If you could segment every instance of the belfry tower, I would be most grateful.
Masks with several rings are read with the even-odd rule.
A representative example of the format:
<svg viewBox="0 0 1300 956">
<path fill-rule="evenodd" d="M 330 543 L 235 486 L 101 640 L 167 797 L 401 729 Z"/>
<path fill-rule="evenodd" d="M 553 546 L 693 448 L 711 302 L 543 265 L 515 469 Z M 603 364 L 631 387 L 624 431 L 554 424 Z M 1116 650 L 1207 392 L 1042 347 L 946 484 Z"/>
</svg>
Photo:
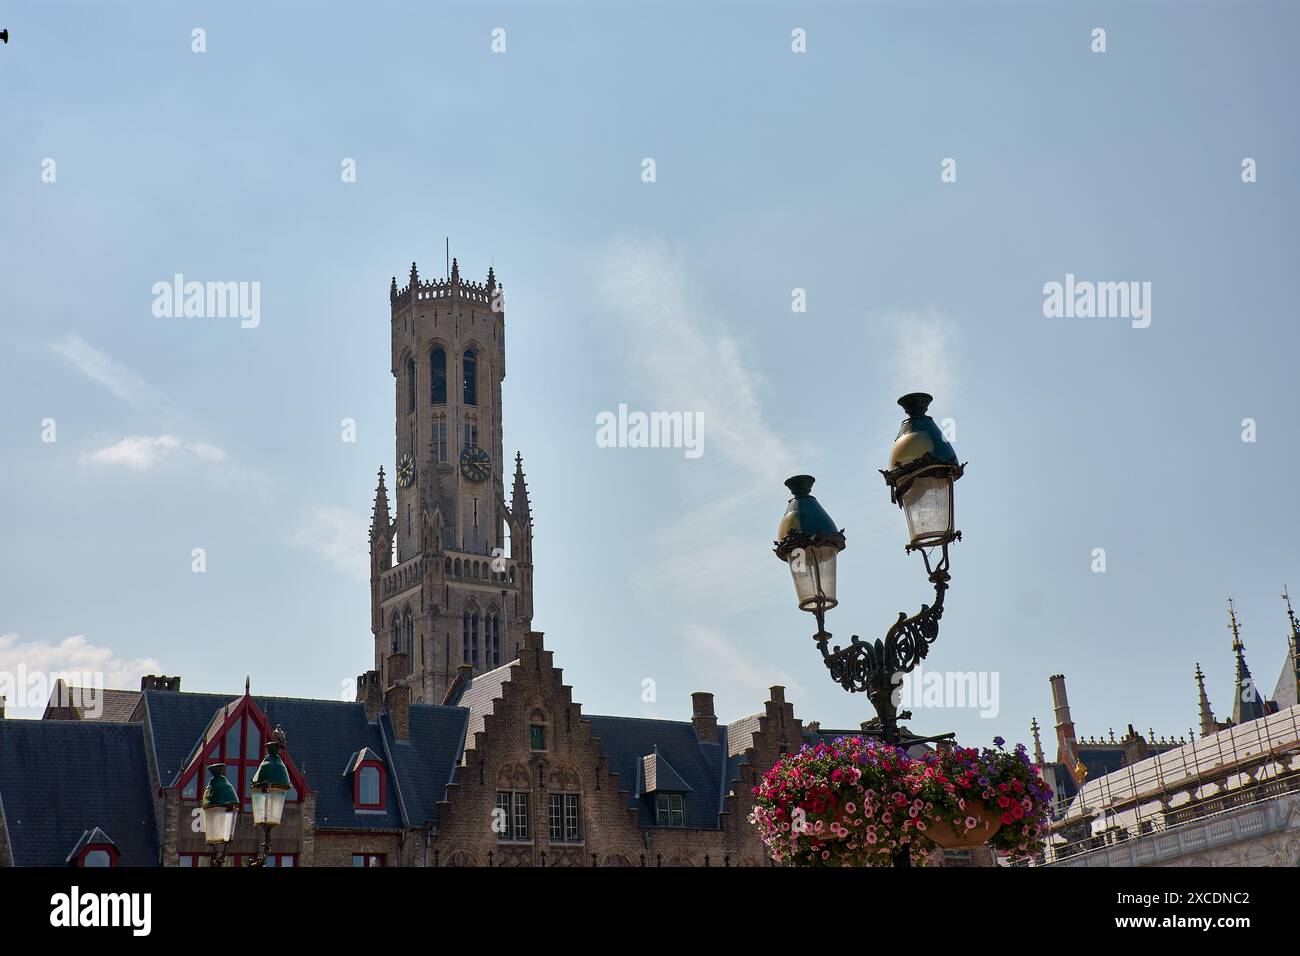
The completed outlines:
<svg viewBox="0 0 1300 956">
<path fill-rule="evenodd" d="M 463 280 L 454 259 L 446 280 L 421 281 L 413 262 L 407 286 L 390 285 L 391 369 L 395 385 L 396 462 L 391 477 L 395 498 L 391 513 L 384 471 L 380 469 L 370 531 L 371 594 L 375 671 L 359 679 L 359 698 L 368 681 L 386 688 L 407 681 L 411 703 L 440 703 L 462 663 L 479 673 L 512 661 L 533 617 L 531 515 L 520 455 L 515 455 L 511 504 L 504 499 L 501 387 L 505 374 L 504 293 L 491 268 L 484 283 Z"/>
</svg>

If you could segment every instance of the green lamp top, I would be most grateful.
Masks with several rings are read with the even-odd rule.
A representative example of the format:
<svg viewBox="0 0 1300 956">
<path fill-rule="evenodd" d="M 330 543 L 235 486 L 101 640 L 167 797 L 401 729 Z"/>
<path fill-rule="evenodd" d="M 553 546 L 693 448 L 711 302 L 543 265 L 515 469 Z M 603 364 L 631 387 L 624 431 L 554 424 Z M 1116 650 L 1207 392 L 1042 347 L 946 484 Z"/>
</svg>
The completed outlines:
<svg viewBox="0 0 1300 956">
<path fill-rule="evenodd" d="M 785 484 L 792 494 L 778 528 L 776 554 L 783 560 L 787 560 L 792 550 L 821 542 L 831 544 L 841 551 L 844 546 L 844 536 L 830 516 L 810 492 L 815 481 L 814 477 L 809 475 L 797 475 L 788 479 Z"/>
<path fill-rule="evenodd" d="M 208 809 L 217 807 L 236 808 L 240 805 L 240 801 L 233 786 L 225 775 L 226 767 L 224 763 L 209 764 L 210 779 L 203 795 L 202 804 L 203 808 Z"/>
<path fill-rule="evenodd" d="M 277 741 L 272 741 L 267 744 L 267 754 L 259 765 L 250 783 L 250 788 L 254 790 L 287 790 L 291 788 L 291 783 L 287 767 L 283 760 L 279 755 L 280 745 Z"/>
<path fill-rule="evenodd" d="M 891 470 L 910 464 L 928 455 L 937 463 L 955 465 L 959 463 L 955 450 L 943 435 L 941 430 L 927 412 L 933 398 L 928 393 L 916 392 L 902 396 L 897 402 L 909 416 L 903 422 L 891 452 L 889 466 Z"/>
</svg>

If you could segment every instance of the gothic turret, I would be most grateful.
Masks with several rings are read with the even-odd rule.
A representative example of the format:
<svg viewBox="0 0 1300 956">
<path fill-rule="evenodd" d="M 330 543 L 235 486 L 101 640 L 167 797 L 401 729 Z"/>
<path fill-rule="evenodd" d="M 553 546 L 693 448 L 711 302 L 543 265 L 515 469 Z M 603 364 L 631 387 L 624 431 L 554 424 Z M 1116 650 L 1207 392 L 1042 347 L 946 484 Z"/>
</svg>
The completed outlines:
<svg viewBox="0 0 1300 956">
<path fill-rule="evenodd" d="M 384 544 L 381 554 L 375 555 L 381 562 L 379 566 L 385 569 L 390 566 L 391 552 L 391 520 L 389 512 L 388 497 L 384 479 L 384 471 L 381 466 L 378 473 L 378 481 L 372 511 L 372 520 L 370 526 L 370 537 L 373 554 L 377 537 L 382 537 Z"/>
<path fill-rule="evenodd" d="M 1282 595 L 1286 604 L 1289 627 L 1288 644 L 1289 653 L 1288 660 L 1292 685 L 1290 698 L 1292 703 L 1300 703 L 1300 623 L 1293 611 L 1290 600 L 1288 591 L 1285 587 Z M 1285 703 L 1282 690 L 1279 688 L 1277 695 L 1280 704 Z"/>
</svg>

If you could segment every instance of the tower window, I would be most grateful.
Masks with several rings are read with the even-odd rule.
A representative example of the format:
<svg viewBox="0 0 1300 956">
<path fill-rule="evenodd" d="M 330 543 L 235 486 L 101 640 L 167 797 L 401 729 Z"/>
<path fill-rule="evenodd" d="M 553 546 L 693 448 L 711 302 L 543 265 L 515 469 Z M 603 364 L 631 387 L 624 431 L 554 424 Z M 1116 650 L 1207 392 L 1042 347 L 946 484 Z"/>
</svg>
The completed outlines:
<svg viewBox="0 0 1300 956">
<path fill-rule="evenodd" d="M 437 462 L 447 462 L 447 425 L 445 413 L 441 413 L 434 419 L 433 426 L 432 442 Z"/>
<path fill-rule="evenodd" d="M 446 377 L 446 354 L 444 349 L 438 347 L 433 350 L 430 359 L 431 383 L 431 403 L 435 405 L 445 405 L 447 400 Z"/>
<path fill-rule="evenodd" d="M 414 411 L 416 406 L 415 360 L 408 356 L 406 364 L 407 389 L 408 397 L 408 411 Z"/>
<path fill-rule="evenodd" d="M 477 358 L 475 350 L 471 349 L 465 352 L 463 358 L 463 403 L 468 406 L 477 406 Z"/>
<path fill-rule="evenodd" d="M 477 425 L 472 423 L 466 423 L 464 426 L 464 448 L 470 448 L 477 447 L 478 443 L 478 432 Z"/>
</svg>

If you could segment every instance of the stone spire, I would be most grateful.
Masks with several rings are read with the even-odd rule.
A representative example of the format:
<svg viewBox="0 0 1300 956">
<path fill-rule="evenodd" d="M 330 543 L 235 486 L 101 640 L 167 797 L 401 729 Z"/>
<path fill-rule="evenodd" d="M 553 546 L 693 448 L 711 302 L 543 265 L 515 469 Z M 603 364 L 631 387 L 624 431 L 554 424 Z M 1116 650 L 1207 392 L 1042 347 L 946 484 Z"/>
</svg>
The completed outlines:
<svg viewBox="0 0 1300 956">
<path fill-rule="evenodd" d="M 1040 765 L 1044 763 L 1044 756 L 1041 745 L 1040 734 L 1040 729 L 1035 716 L 1031 721 L 1031 731 L 1034 747 L 1034 757 L 1035 763 Z"/>
<path fill-rule="evenodd" d="M 413 293 L 417 289 L 419 280 L 417 266 L 413 260 L 411 267 L 410 277 L 410 285 Z"/>
<path fill-rule="evenodd" d="M 378 480 L 373 507 L 370 530 L 372 542 L 377 532 L 387 535 L 391 527 L 391 522 L 388 505 L 388 496 L 385 484 L 383 467 L 381 466 L 378 473 Z"/>
<path fill-rule="evenodd" d="M 1232 720 L 1235 726 L 1267 715 L 1267 710 L 1248 668 L 1244 655 L 1244 644 L 1240 638 L 1240 627 L 1235 615 L 1234 603 L 1230 597 L 1228 601 L 1230 617 L 1229 629 L 1233 632 L 1233 642 L 1232 646 L 1236 656 L 1236 677 Z"/>
<path fill-rule="evenodd" d="M 453 258 L 452 261 L 450 281 L 454 284 L 459 284 L 460 277 L 457 259 Z"/>
<path fill-rule="evenodd" d="M 1198 661 L 1196 665 L 1195 677 L 1198 687 L 1201 730 L 1201 736 L 1205 737 L 1215 733 L 1219 729 L 1211 708 L 1204 682 L 1204 674 Z"/>
<path fill-rule="evenodd" d="M 512 517 L 522 522 L 531 523 L 531 513 L 527 487 L 522 466 L 522 455 L 517 451 L 511 505 L 510 509 Z"/>
<path fill-rule="evenodd" d="M 395 276 L 393 275 L 390 286 L 390 301 L 397 299 L 398 291 Z"/>
<path fill-rule="evenodd" d="M 486 287 L 489 292 L 495 289 L 496 285 L 496 281 L 494 272 L 494 268 L 490 265 Z"/>
</svg>

